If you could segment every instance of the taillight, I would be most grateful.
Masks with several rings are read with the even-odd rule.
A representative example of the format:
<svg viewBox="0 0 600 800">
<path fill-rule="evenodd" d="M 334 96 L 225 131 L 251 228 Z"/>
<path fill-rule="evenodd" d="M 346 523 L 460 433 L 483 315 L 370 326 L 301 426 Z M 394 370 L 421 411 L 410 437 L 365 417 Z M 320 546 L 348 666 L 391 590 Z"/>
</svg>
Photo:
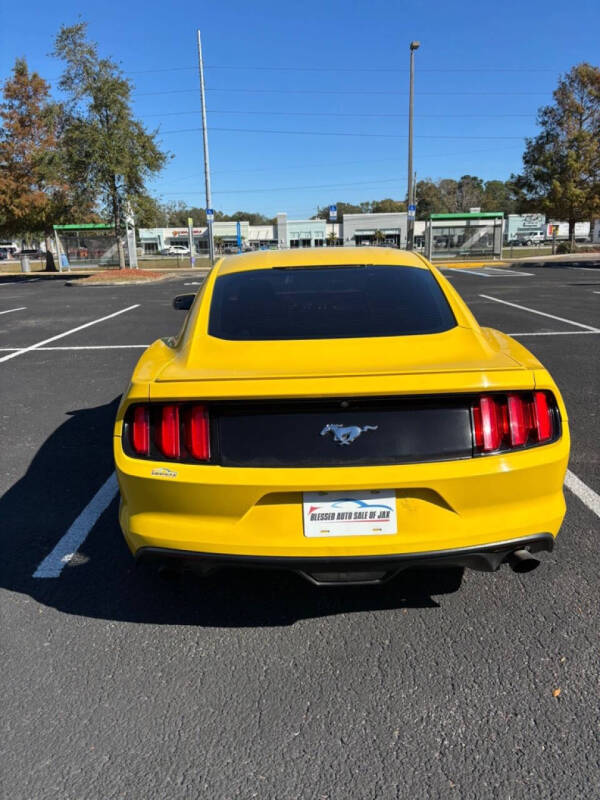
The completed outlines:
<svg viewBox="0 0 600 800">
<path fill-rule="evenodd" d="M 135 405 L 127 415 L 123 438 L 126 452 L 130 455 L 151 458 L 155 460 L 209 461 L 210 456 L 210 434 L 208 409 L 202 404 L 157 403 Z"/>
<path fill-rule="evenodd" d="M 482 430 L 482 450 L 489 451 L 498 449 L 502 440 L 501 421 L 501 417 L 498 410 L 498 406 L 494 397 L 486 396 L 481 396 L 480 401 L 481 424 Z"/>
<path fill-rule="evenodd" d="M 510 449 L 548 441 L 552 439 L 554 434 L 554 400 L 548 393 L 543 391 L 534 392 L 515 392 L 504 395 L 482 395 L 472 408 L 473 437 L 475 450 L 484 453 Z"/>
<path fill-rule="evenodd" d="M 157 443 L 160 450 L 165 457 L 170 459 L 179 458 L 180 454 L 179 408 L 177 405 L 164 405 L 162 409 L 157 431 Z"/>
<path fill-rule="evenodd" d="M 508 410 L 508 414 L 510 422 L 510 441 L 512 446 L 520 446 L 526 443 L 529 434 L 530 426 L 528 408 L 520 395 L 516 394 L 509 394 L 507 400 Z"/>
<path fill-rule="evenodd" d="M 545 392 L 538 391 L 534 393 L 535 424 L 538 441 L 546 441 L 552 437 L 553 429 L 553 422 L 551 412 L 548 405 L 548 399 Z"/>
<path fill-rule="evenodd" d="M 137 406 L 134 411 L 131 427 L 131 444 L 135 453 L 139 455 L 149 455 L 150 434 L 149 410 L 147 406 Z"/>
<path fill-rule="evenodd" d="M 190 454 L 194 459 L 202 461 L 208 460 L 210 453 L 209 428 L 207 411 L 205 406 L 197 405 L 187 410 L 184 416 L 185 434 L 185 441 L 187 449 Z"/>
</svg>

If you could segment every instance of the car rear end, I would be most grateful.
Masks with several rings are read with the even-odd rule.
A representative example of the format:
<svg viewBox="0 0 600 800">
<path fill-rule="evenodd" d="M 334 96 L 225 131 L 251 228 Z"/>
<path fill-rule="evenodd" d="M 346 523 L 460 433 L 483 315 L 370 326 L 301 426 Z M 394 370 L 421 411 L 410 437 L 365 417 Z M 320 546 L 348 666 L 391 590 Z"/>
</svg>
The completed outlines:
<svg viewBox="0 0 600 800">
<path fill-rule="evenodd" d="M 505 336 L 480 331 L 440 276 L 428 271 L 446 298 L 453 320 L 438 314 L 419 323 L 425 332 L 405 334 L 322 338 L 335 313 L 347 316 L 350 288 L 344 288 L 341 302 L 322 289 L 320 300 L 299 291 L 294 309 L 330 310 L 329 321 L 317 321 L 317 338 L 299 340 L 294 326 L 308 321 L 295 319 L 290 339 L 263 338 L 282 328 L 282 317 L 274 328 L 260 317 L 253 328 L 243 317 L 241 303 L 224 328 L 209 319 L 216 275 L 211 276 L 205 298 L 197 301 L 178 345 L 156 342 L 138 371 L 120 410 L 115 431 L 115 456 L 122 494 L 121 524 L 130 549 L 140 559 L 177 557 L 209 569 L 229 564 L 283 567 L 297 570 L 319 582 L 379 580 L 412 566 L 466 566 L 491 571 L 517 553 L 551 550 L 565 511 L 562 487 L 569 447 L 565 407 L 552 379 L 539 363 Z M 289 303 L 294 282 L 280 277 L 278 303 Z M 330 287 L 348 286 L 340 272 Z M 380 316 L 386 317 L 385 302 L 379 297 Z M 342 326 L 342 333 L 359 331 Z"/>
</svg>

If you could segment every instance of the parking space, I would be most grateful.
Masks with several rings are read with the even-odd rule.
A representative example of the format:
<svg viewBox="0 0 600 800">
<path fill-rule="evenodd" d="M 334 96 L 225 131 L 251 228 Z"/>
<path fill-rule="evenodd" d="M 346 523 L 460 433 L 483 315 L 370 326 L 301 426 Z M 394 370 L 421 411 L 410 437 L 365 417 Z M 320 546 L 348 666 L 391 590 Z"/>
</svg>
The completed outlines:
<svg viewBox="0 0 600 800">
<path fill-rule="evenodd" d="M 598 600 L 597 545 L 600 522 L 600 451 L 598 440 L 600 381 L 600 270 L 529 269 L 444 271 L 482 324 L 514 334 L 550 369 L 565 397 L 573 435 L 567 515 L 555 551 L 530 575 L 466 573 L 459 590 L 443 574 L 397 580 L 378 588 L 318 589 L 286 573 L 228 572 L 203 580 L 188 574 L 169 581 L 134 566 L 118 529 L 116 488 L 112 474 L 112 425 L 118 401 L 144 344 L 178 332 L 184 316 L 170 307 L 173 295 L 198 289 L 201 281 L 183 277 L 148 286 L 66 287 L 60 279 L 0 283 L 0 369 L 2 373 L 3 471 L 1 579 L 5 641 L 11 644 L 4 663 L 6 733 L 2 748 L 27 755 L 31 770 L 6 776 L 15 798 L 113 798 L 216 797 L 247 798 L 544 797 L 587 798 L 600 780 L 597 687 Z"/>
</svg>

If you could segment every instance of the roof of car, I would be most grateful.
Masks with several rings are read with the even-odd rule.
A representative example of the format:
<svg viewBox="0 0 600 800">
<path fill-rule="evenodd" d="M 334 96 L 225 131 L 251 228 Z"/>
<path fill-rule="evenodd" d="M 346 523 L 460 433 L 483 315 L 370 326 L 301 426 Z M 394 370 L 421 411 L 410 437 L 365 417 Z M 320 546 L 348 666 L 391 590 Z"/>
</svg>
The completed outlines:
<svg viewBox="0 0 600 800">
<path fill-rule="evenodd" d="M 217 265 L 218 275 L 261 269 L 270 269 L 278 267 L 290 267 L 342 265 L 386 265 L 415 267 L 429 269 L 427 262 L 417 253 L 382 247 L 360 247 L 297 248 L 286 250 L 260 250 L 249 253 L 225 257 Z"/>
</svg>

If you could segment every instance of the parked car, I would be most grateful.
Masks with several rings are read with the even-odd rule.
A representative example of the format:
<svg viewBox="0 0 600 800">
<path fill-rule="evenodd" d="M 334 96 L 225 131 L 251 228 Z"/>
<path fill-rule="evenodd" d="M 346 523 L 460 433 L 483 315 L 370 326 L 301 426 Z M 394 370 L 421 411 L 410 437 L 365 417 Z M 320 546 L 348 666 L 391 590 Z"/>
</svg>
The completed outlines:
<svg viewBox="0 0 600 800">
<path fill-rule="evenodd" d="M 160 338 L 142 355 L 120 404 L 114 430 L 114 454 L 121 496 L 120 526 L 135 559 L 193 563 L 203 572 L 234 565 L 294 570 L 317 584 L 380 582 L 408 568 L 452 567 L 494 571 L 507 562 L 516 572 L 528 572 L 540 563 L 532 554 L 552 549 L 565 513 L 563 486 L 569 453 L 568 417 L 561 395 L 549 372 L 520 342 L 499 331 L 480 326 L 452 285 L 419 254 L 377 247 L 262 252 L 223 258 L 208 276 L 200 294 L 176 297 L 173 306 L 189 312 L 179 338 Z"/>
<path fill-rule="evenodd" d="M 173 255 L 188 256 L 190 255 L 190 251 L 189 247 L 181 245 L 172 245 L 162 250 L 162 255 Z"/>
</svg>

